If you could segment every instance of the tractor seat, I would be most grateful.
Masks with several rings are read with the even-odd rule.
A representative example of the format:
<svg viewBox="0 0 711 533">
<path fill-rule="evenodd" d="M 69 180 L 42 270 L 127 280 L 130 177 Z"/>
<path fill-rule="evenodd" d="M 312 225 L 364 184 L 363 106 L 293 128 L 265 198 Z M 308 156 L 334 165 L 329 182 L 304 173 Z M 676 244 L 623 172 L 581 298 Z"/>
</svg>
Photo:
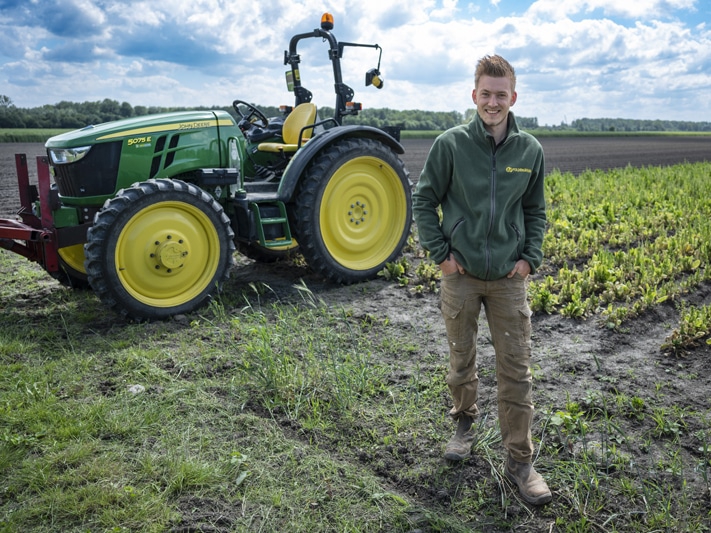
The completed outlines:
<svg viewBox="0 0 711 533">
<path fill-rule="evenodd" d="M 313 125 L 315 121 L 317 108 L 315 104 L 311 103 L 302 103 L 292 110 L 283 123 L 282 136 L 284 143 L 276 143 L 272 142 L 262 143 L 258 145 L 258 151 L 290 153 L 296 152 L 299 147 L 310 138 L 313 132 L 313 127 L 307 127 Z"/>
</svg>

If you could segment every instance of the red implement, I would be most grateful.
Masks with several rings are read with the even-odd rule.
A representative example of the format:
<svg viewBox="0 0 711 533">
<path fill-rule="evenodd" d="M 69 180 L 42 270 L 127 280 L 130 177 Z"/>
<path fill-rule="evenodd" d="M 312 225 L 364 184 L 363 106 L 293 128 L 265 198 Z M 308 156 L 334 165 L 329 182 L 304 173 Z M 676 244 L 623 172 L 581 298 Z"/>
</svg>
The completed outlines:
<svg viewBox="0 0 711 533">
<path fill-rule="evenodd" d="M 54 224 L 50 202 L 51 194 L 50 174 L 47 158 L 43 156 L 37 156 L 38 183 L 37 187 L 30 185 L 26 154 L 15 154 L 21 208 L 17 212 L 19 219 L 0 219 L 0 247 L 21 255 L 32 261 L 37 262 L 48 272 L 55 272 L 59 270 L 59 261 L 57 251 L 57 234 Z M 39 205 L 40 217 L 34 213 L 33 204 L 39 199 Z"/>
</svg>

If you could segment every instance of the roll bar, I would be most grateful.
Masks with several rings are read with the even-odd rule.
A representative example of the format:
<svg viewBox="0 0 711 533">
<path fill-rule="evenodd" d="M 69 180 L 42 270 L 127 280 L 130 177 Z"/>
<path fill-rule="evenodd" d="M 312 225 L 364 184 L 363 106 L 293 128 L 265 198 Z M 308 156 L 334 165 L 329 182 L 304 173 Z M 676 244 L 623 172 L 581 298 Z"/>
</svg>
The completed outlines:
<svg viewBox="0 0 711 533">
<path fill-rule="evenodd" d="M 353 89 L 343 83 L 341 65 L 344 47 L 361 47 L 374 48 L 380 50 L 377 69 L 371 69 L 366 76 L 367 84 L 372 80 L 374 74 L 379 75 L 379 71 L 382 54 L 382 48 L 377 44 L 367 44 L 344 42 L 339 43 L 330 30 L 333 26 L 331 17 L 330 23 L 324 23 L 325 14 L 321 26 L 308 33 L 297 34 L 291 38 L 288 51 L 284 52 L 284 64 L 290 66 L 290 70 L 287 74 L 287 82 L 290 88 L 292 87 L 295 94 L 295 106 L 312 100 L 312 93 L 301 84 L 301 78 L 299 70 L 300 56 L 297 52 L 297 45 L 301 40 L 311 38 L 321 38 L 329 43 L 329 58 L 332 62 L 336 100 L 334 120 L 341 126 L 343 116 L 350 115 L 357 115 L 361 108 L 361 104 L 353 104 L 352 99 L 354 95 Z M 382 86 L 382 82 L 376 77 L 379 83 L 378 88 Z"/>
</svg>

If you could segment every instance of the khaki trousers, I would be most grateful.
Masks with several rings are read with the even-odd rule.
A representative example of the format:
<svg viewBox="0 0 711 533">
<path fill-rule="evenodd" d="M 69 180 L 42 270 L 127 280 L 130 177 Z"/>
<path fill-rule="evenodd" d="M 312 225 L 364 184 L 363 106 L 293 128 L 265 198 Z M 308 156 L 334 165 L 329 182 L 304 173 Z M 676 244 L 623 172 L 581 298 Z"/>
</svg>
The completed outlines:
<svg viewBox="0 0 711 533">
<path fill-rule="evenodd" d="M 483 281 L 466 274 L 454 273 L 441 278 L 441 309 L 446 328 L 450 351 L 449 370 L 446 380 L 452 395 L 453 406 L 449 414 L 455 419 L 464 414 L 474 417 L 478 416 L 478 381 L 476 354 L 476 342 L 480 312 L 483 303 L 495 350 L 496 366 L 498 411 L 503 445 L 515 461 L 531 463 L 533 452 L 531 429 L 534 408 L 532 401 L 532 378 L 530 369 L 531 349 L 531 313 L 527 300 L 527 282 L 518 275 L 493 281 Z"/>
</svg>

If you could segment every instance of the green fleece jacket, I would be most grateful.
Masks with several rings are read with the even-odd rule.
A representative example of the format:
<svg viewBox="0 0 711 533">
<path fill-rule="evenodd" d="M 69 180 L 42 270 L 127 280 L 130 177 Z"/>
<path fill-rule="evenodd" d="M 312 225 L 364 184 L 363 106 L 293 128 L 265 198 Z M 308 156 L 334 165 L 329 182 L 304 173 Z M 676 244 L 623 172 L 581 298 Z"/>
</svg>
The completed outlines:
<svg viewBox="0 0 711 533">
<path fill-rule="evenodd" d="M 445 260 L 451 252 L 468 273 L 479 279 L 492 280 L 503 278 L 512 270 L 517 260 L 524 259 L 529 263 L 533 273 L 542 263 L 542 245 L 546 223 L 544 188 L 544 155 L 540 143 L 531 135 L 518 129 L 514 116 L 509 113 L 507 138 L 497 146 L 478 115 L 468 124 L 452 128 L 442 134 L 434 141 L 413 195 L 413 212 L 418 229 L 420 243 L 437 265 Z M 440 206 L 442 217 L 437 213 Z"/>
</svg>

